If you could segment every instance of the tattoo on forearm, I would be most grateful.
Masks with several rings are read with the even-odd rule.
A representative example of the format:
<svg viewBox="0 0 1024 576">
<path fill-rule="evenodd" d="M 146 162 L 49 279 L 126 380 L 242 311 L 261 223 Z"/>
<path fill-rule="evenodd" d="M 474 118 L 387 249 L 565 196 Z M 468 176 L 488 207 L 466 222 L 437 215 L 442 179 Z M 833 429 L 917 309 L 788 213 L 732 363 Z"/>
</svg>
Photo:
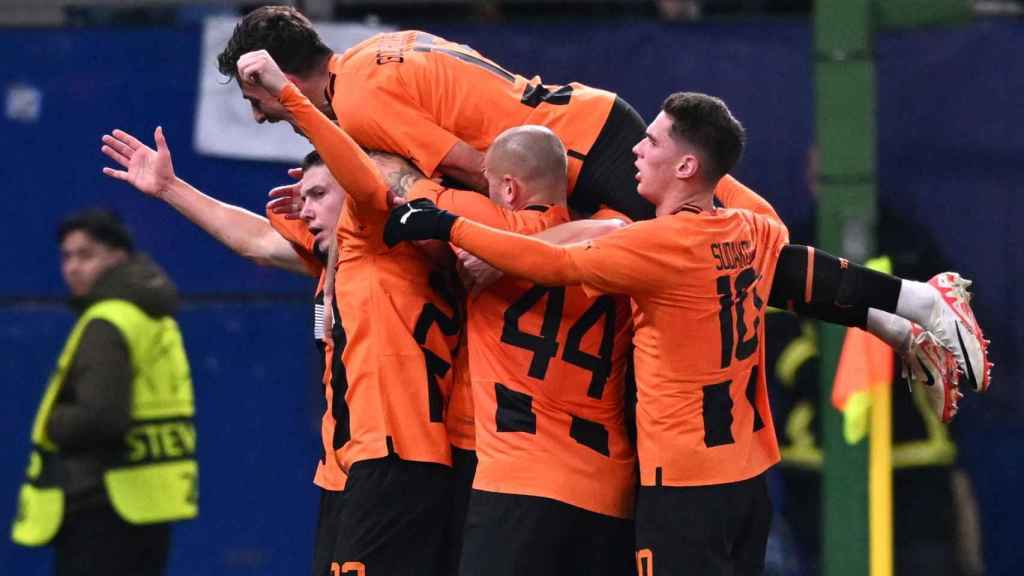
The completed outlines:
<svg viewBox="0 0 1024 576">
<path fill-rule="evenodd" d="M 373 158 L 385 161 L 377 164 L 392 193 L 397 197 L 406 198 L 409 191 L 418 181 L 426 177 L 413 165 L 403 158 L 392 154 L 370 151 L 369 155 Z"/>
</svg>

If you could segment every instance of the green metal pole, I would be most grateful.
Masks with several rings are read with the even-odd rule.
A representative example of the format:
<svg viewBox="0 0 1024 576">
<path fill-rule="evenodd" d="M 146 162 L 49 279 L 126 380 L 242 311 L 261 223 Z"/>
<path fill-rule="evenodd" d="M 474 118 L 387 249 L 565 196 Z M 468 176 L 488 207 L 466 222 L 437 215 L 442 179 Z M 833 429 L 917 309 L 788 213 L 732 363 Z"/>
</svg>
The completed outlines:
<svg viewBox="0 0 1024 576">
<path fill-rule="evenodd" d="M 965 23 L 972 15 L 970 0 L 815 0 L 815 113 L 818 154 L 818 228 L 817 247 L 862 263 L 874 253 L 876 203 L 876 89 L 873 57 L 874 31 L 880 28 L 902 28 Z M 822 480 L 822 575 L 827 576 L 863 576 L 869 574 L 868 475 L 868 455 L 866 441 L 852 447 L 844 441 L 842 416 L 831 406 L 831 393 L 823 393 L 821 404 L 824 457 Z M 835 326 L 823 325 L 819 331 L 823 390 L 831 392 L 844 330 Z"/>
<path fill-rule="evenodd" d="M 818 148 L 818 227 L 817 246 L 834 254 L 842 255 L 862 263 L 873 251 L 875 208 L 875 78 L 872 57 L 872 0 L 817 0 L 815 8 L 815 74 L 816 140 Z M 851 446 L 844 442 L 842 416 L 831 405 L 831 389 L 844 330 L 837 326 L 821 325 L 820 336 L 822 395 L 821 407 L 824 462 L 822 473 L 822 540 L 821 575 L 826 576 L 864 576 L 869 573 L 868 534 L 867 442 Z"/>
</svg>

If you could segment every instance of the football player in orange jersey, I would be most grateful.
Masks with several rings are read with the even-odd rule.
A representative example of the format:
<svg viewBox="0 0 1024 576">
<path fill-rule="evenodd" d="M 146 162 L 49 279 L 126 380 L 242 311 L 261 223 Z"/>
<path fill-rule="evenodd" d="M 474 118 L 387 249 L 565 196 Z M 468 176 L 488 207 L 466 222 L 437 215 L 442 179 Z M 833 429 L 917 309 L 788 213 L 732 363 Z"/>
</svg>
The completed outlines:
<svg viewBox="0 0 1024 576">
<path fill-rule="evenodd" d="M 635 486 L 634 451 L 625 427 L 624 383 L 631 330 L 631 316 L 627 297 L 587 297 L 580 288 L 548 288 L 505 277 L 467 300 L 469 358 L 479 462 L 469 505 L 460 569 L 462 575 L 562 574 L 571 573 L 622 575 L 632 565 L 632 511 Z M 583 240 L 618 228 L 622 223 L 565 230 L 588 222 L 571 223 L 566 204 L 566 152 L 555 133 L 541 126 L 521 126 L 503 131 L 487 151 L 485 164 L 490 200 L 474 192 L 448 189 L 429 180 L 409 181 L 395 195 L 411 199 L 428 198 L 497 228 L 525 233 L 560 234 L 563 241 Z"/>
<path fill-rule="evenodd" d="M 871 328 L 873 316 L 891 319 L 892 313 L 930 329 L 953 356 L 955 334 L 961 334 L 983 350 L 981 332 L 968 309 L 958 311 L 950 281 L 925 284 L 883 275 L 809 247 L 789 246 L 787 229 L 775 218 L 742 210 L 717 208 L 713 201 L 715 183 L 737 163 L 745 133 L 721 100 L 701 94 L 679 93 L 671 95 L 635 150 L 639 192 L 655 204 L 658 216 L 595 240 L 564 248 L 476 224 L 420 200 L 395 209 L 385 229 L 385 242 L 431 238 L 447 240 L 511 274 L 546 285 L 581 285 L 589 294 L 614 293 L 631 295 L 635 307 L 638 444 L 641 485 L 636 508 L 637 568 L 640 576 L 687 574 L 761 574 L 771 513 L 763 472 L 780 459 L 765 388 L 763 342 L 765 303 L 783 307 L 795 302 L 805 310 Z M 967 374 L 976 360 L 967 349 L 954 359 Z M 956 386 L 957 373 L 951 368 L 937 374 L 943 386 Z"/>
<path fill-rule="evenodd" d="M 632 465 L 621 457 L 624 445 L 621 415 L 624 340 L 629 334 L 620 323 L 629 316 L 621 299 L 587 298 L 579 288 L 546 288 L 508 279 L 468 302 L 470 358 L 477 418 L 477 444 L 481 462 L 474 486 L 461 567 L 463 574 L 499 574 L 524 570 L 534 573 L 622 574 L 625 570 L 625 551 L 634 540 L 625 528 L 632 509 Z M 525 231 L 519 219 L 537 215 L 541 205 L 565 199 L 561 170 L 549 160 L 561 158 L 564 149 L 553 134 L 538 125 L 509 129 L 497 138 L 485 157 L 490 197 L 498 205 L 529 210 L 502 211 L 472 193 L 444 189 L 431 181 L 409 181 L 395 195 L 410 199 L 429 198 L 441 206 L 498 229 Z M 734 188 L 728 202 L 775 215 L 766 201 L 744 188 Z M 604 340 L 605 347 L 579 338 L 610 322 L 617 326 L 614 339 Z M 606 385 L 597 403 L 589 387 L 570 383 L 582 375 Z M 585 419 L 587 409 L 615 407 L 592 420 Z M 599 353 L 583 359 L 581 349 Z M 581 316 L 580 302 L 592 305 Z M 588 376 L 585 369 L 598 371 Z"/>
<path fill-rule="evenodd" d="M 301 181 L 272 190 L 266 218 L 208 196 L 175 175 L 169 148 L 161 128 L 154 133 L 156 149 L 148 147 L 132 135 L 120 130 L 104 135 L 102 151 L 124 169 L 104 168 L 104 174 L 129 183 L 145 194 L 164 201 L 230 249 L 253 262 L 319 278 L 314 295 L 314 339 L 322 360 L 321 372 L 326 404 L 322 425 L 323 454 L 317 466 L 313 482 L 322 490 L 314 547 L 314 574 L 327 574 L 332 558 L 326 552 L 332 550 L 337 537 L 336 521 L 344 504 L 345 474 L 336 460 L 333 447 L 335 427 L 332 407 L 336 382 L 333 366 L 338 362 L 332 340 L 324 337 L 323 314 L 325 269 L 323 263 L 346 193 L 329 172 L 316 151 L 306 155 L 301 164 Z M 294 213 L 299 220 L 287 220 L 280 212 Z M 295 209 L 280 205 L 298 199 Z"/>
<path fill-rule="evenodd" d="M 452 461 L 444 414 L 450 396 L 463 316 L 447 274 L 419 246 L 385 247 L 380 237 L 389 212 L 389 188 L 369 156 L 296 88 L 264 51 L 244 55 L 238 62 L 240 77 L 259 82 L 263 89 L 276 96 L 301 132 L 309 138 L 347 194 L 338 222 L 338 274 L 345 280 L 336 285 L 336 308 L 342 336 L 336 343 L 343 351 L 338 368 L 344 371 L 348 385 L 336 416 L 340 433 L 334 449 L 342 468 L 348 473 L 346 502 L 339 521 L 339 537 L 333 551 L 333 573 L 443 574 L 448 544 L 446 532 L 451 507 Z"/>
<path fill-rule="evenodd" d="M 628 103 L 610 92 L 579 84 L 545 85 L 539 77 L 529 78 L 510 72 L 469 47 L 424 32 L 408 31 L 380 34 L 337 55 L 323 43 L 309 19 L 290 6 L 267 6 L 254 10 L 241 19 L 217 61 L 222 74 L 238 80 L 242 95 L 251 105 L 254 119 L 260 123 L 290 120 L 278 101 L 257 83 L 236 76 L 238 60 L 248 52 L 266 50 L 301 91 L 318 109 L 333 119 L 365 149 L 390 152 L 411 160 L 427 176 L 442 175 L 484 193 L 488 185 L 483 175 L 483 153 L 497 135 L 507 128 L 527 124 L 541 124 L 555 131 L 568 150 L 568 188 L 570 206 L 579 213 L 591 214 L 603 204 L 636 220 L 653 217 L 653 206 L 636 193 L 630 147 L 643 136 L 645 122 Z"/>
</svg>

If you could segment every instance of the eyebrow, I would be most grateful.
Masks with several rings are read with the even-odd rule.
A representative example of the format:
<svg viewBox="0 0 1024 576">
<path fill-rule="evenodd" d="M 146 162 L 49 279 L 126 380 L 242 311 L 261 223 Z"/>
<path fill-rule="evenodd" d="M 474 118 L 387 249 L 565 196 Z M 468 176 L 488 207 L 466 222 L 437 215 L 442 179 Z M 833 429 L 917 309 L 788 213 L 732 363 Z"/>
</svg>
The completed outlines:
<svg viewBox="0 0 1024 576">
<path fill-rule="evenodd" d="M 651 141 L 655 143 L 657 143 L 658 140 L 648 131 L 646 131 L 645 134 L 647 138 Z"/>
</svg>

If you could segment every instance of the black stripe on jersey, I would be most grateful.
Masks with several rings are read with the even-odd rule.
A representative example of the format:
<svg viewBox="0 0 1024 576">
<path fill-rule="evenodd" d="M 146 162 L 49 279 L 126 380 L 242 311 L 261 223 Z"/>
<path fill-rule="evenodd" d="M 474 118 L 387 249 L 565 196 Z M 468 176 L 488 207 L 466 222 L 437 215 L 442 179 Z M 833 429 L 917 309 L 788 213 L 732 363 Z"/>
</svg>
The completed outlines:
<svg viewBox="0 0 1024 576">
<path fill-rule="evenodd" d="M 753 431 L 756 432 L 764 428 L 764 423 L 758 411 L 756 402 L 758 365 L 752 367 L 746 388 L 746 396 L 750 404 L 754 414 L 754 422 Z"/>
<path fill-rule="evenodd" d="M 608 437 L 608 431 L 601 423 L 589 420 L 572 415 L 571 418 L 570 435 L 576 442 L 593 450 L 607 457 L 610 456 Z"/>
<path fill-rule="evenodd" d="M 541 205 L 533 204 L 525 207 L 524 210 L 536 211 L 541 212 L 547 212 L 551 207 L 547 205 Z"/>
<path fill-rule="evenodd" d="M 345 332 L 342 318 L 335 299 L 332 304 L 334 312 L 334 318 L 331 332 L 334 344 L 331 361 L 332 365 L 332 371 L 331 384 L 333 392 L 331 411 L 336 422 L 333 440 L 333 445 L 336 451 L 344 446 L 351 438 L 349 408 L 345 399 L 347 392 L 348 385 L 346 368 L 342 360 L 342 356 L 347 344 L 347 336 Z"/>
<path fill-rule="evenodd" d="M 567 149 L 566 154 L 570 157 L 583 161 L 587 160 L 586 159 L 586 155 L 579 152 L 571 149 Z"/>
<path fill-rule="evenodd" d="M 704 444 L 709 448 L 717 446 L 731 444 L 735 442 L 731 432 L 733 402 L 729 394 L 731 381 L 727 381 L 703 387 L 703 422 L 705 433 Z"/>
<path fill-rule="evenodd" d="M 495 391 L 497 404 L 496 421 L 498 432 L 524 432 L 536 435 L 536 416 L 532 411 L 532 396 L 524 393 L 512 390 L 500 383 L 495 383 Z"/>
</svg>

